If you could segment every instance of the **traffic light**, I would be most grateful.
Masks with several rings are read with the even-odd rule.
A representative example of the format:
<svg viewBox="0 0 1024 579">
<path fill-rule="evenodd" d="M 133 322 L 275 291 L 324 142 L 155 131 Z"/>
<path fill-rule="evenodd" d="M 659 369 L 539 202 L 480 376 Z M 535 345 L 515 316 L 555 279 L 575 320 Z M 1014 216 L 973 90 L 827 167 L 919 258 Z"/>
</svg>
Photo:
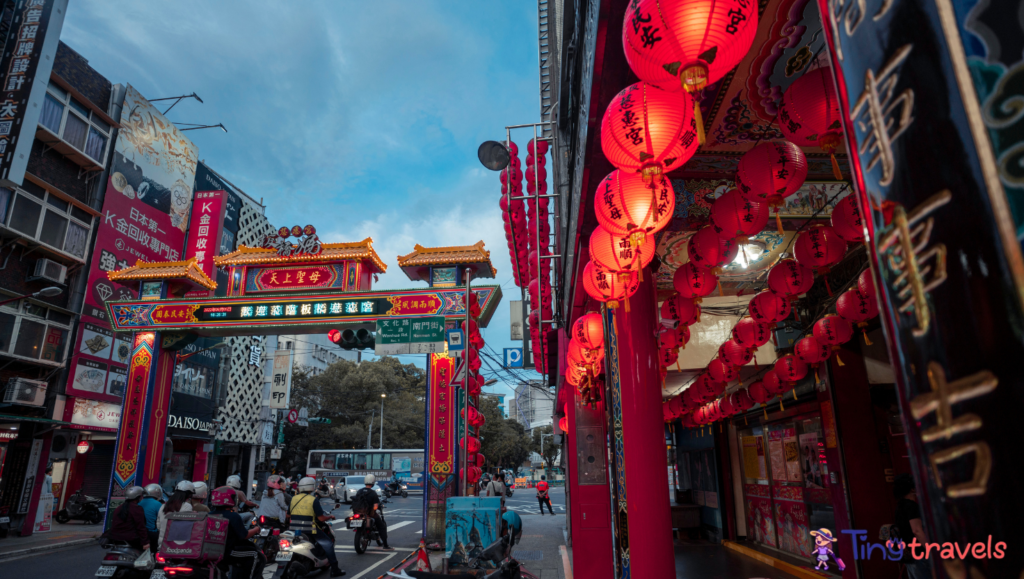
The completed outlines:
<svg viewBox="0 0 1024 579">
<path fill-rule="evenodd" d="M 317 417 L 311 417 L 307 419 L 309 423 L 331 424 L 331 419 L 327 418 Z"/>
<path fill-rule="evenodd" d="M 373 349 L 375 346 L 375 338 L 372 332 L 364 328 L 358 330 L 346 329 L 341 331 L 333 329 L 328 332 L 328 336 L 331 341 L 337 344 L 343 349 L 350 350 Z"/>
</svg>

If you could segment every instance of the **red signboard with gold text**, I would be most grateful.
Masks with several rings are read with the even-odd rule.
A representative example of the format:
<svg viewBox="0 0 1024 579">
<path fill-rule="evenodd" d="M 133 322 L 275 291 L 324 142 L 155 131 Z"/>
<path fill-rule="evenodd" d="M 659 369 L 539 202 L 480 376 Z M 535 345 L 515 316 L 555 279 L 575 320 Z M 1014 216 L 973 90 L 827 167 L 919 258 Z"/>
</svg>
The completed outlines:
<svg viewBox="0 0 1024 579">
<path fill-rule="evenodd" d="M 141 439 L 147 389 L 154 356 L 155 334 L 146 332 L 135 335 L 127 385 L 122 414 L 122 425 L 118 434 L 117 451 L 115 458 L 114 479 L 122 488 L 126 487 L 134 480 L 138 470 L 138 450 Z"/>
<path fill-rule="evenodd" d="M 394 316 L 431 314 L 438 313 L 441 309 L 443 303 L 436 295 L 425 295 L 414 296 L 397 296 L 387 298 L 393 307 L 388 314 Z"/>
<path fill-rule="evenodd" d="M 455 359 L 443 354 L 430 354 L 429 401 L 429 418 L 430 422 L 428 446 L 428 470 L 435 478 L 443 480 L 454 472 L 455 417 L 456 395 L 450 381 L 455 368 Z"/>
</svg>

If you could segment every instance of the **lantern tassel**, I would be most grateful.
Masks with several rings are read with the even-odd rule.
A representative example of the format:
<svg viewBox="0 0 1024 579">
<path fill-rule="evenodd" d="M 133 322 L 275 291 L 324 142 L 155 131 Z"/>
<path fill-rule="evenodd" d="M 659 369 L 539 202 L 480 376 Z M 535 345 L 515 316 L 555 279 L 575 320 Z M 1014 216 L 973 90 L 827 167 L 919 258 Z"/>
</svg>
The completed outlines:
<svg viewBox="0 0 1024 579">
<path fill-rule="evenodd" d="M 815 367 L 814 376 L 815 374 L 815 385 L 820 384 L 820 380 L 817 367 L 816 369 Z"/>
<path fill-rule="evenodd" d="M 630 304 L 629 297 L 628 294 L 625 298 L 625 312 L 628 313 L 630 312 Z"/>
<path fill-rule="evenodd" d="M 834 178 L 837 180 L 842 180 L 843 176 L 836 158 L 835 153 L 831 153 L 831 161 Z"/>
<path fill-rule="evenodd" d="M 696 124 L 698 141 L 700 145 L 703 145 L 705 141 L 704 125 L 700 105 L 700 97 L 694 94 L 694 119 Z"/>
<path fill-rule="evenodd" d="M 750 424 L 748 422 L 747 417 L 748 416 L 744 415 L 744 421 L 745 425 L 746 425 Z"/>
<path fill-rule="evenodd" d="M 797 400 L 797 397 L 795 393 L 795 389 L 794 387 L 791 391 L 794 402 L 795 401 Z"/>
<path fill-rule="evenodd" d="M 720 279 L 719 278 L 717 285 L 718 292 L 720 296 L 720 297 L 724 297 L 724 294 L 722 286 Z"/>
<path fill-rule="evenodd" d="M 764 415 L 765 420 L 767 420 L 768 417 L 767 416 L 766 408 L 764 403 L 761 403 L 761 405 Z"/>
<path fill-rule="evenodd" d="M 845 366 L 845 364 L 844 364 L 839 356 L 838 351 L 836 355 L 837 364 L 840 366 Z"/>
<path fill-rule="evenodd" d="M 871 346 L 874 344 L 870 340 L 866 331 L 865 327 L 862 331 L 864 339 L 865 345 Z"/>
<path fill-rule="evenodd" d="M 775 215 L 777 227 L 777 231 L 780 236 L 784 236 L 784 231 L 782 223 L 780 214 L 781 206 L 776 207 L 776 213 Z"/>
<path fill-rule="evenodd" d="M 645 269 L 641 266 L 639 269 L 639 277 L 638 281 L 642 283 L 644 280 L 644 275 L 643 270 Z"/>
<path fill-rule="evenodd" d="M 785 411 L 785 409 L 783 403 L 783 397 L 781 396 L 779 397 L 779 401 L 780 411 Z"/>
</svg>

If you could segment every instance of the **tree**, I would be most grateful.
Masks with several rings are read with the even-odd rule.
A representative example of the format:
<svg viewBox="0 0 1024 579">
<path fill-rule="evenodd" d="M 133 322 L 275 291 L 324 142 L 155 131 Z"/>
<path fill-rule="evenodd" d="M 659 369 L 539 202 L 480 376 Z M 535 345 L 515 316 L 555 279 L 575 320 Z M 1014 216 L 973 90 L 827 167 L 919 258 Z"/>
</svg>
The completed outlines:
<svg viewBox="0 0 1024 579">
<path fill-rule="evenodd" d="M 542 458 L 545 464 L 545 468 L 549 470 L 553 469 L 559 453 L 559 447 L 555 445 L 553 437 L 553 427 L 549 425 L 541 428 L 533 428 L 533 438 L 531 450 L 539 454 Z"/>
<path fill-rule="evenodd" d="M 485 423 L 480 432 L 481 444 L 481 452 L 486 458 L 487 465 L 508 468 L 518 471 L 524 462 L 529 458 L 532 441 L 521 424 L 514 420 L 505 418 L 501 413 L 498 407 L 498 400 L 491 397 L 485 397 L 480 400 L 480 411 L 484 414 Z"/>
<path fill-rule="evenodd" d="M 426 387 L 426 371 L 411 364 L 401 364 L 396 358 L 384 357 L 356 364 L 347 360 L 340 360 L 315 377 L 305 368 L 294 368 L 292 377 L 291 408 L 308 408 L 310 417 L 330 418 L 331 424 L 311 424 L 307 427 L 285 424 L 285 447 L 279 467 L 284 472 L 305 471 L 309 451 L 315 449 L 364 449 L 372 419 L 372 449 L 379 446 L 381 394 L 385 394 L 384 405 L 383 448 L 424 448 L 424 418 Z"/>
</svg>

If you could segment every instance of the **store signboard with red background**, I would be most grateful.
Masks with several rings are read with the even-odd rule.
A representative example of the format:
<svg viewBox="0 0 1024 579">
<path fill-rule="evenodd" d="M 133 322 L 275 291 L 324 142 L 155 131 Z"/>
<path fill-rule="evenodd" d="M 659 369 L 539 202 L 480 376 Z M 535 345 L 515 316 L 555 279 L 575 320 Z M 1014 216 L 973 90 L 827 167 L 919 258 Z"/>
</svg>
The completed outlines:
<svg viewBox="0 0 1024 579">
<path fill-rule="evenodd" d="M 205 274 L 213 280 L 217 279 L 216 268 L 212 259 L 219 254 L 221 239 L 224 226 L 224 219 L 227 202 L 227 191 L 196 191 L 190 222 L 186 247 L 185 259 L 195 257 L 199 266 Z M 201 296 L 214 295 L 212 291 L 201 289 L 187 294 L 189 296 Z"/>
<path fill-rule="evenodd" d="M 83 323 L 75 342 L 75 353 L 71 361 L 67 394 L 115 403 L 120 402 L 124 387 L 130 345 L 126 341 L 117 339 L 109 332 L 109 317 L 104 307 L 107 300 L 133 299 L 137 297 L 130 288 L 110 282 L 106 272 L 133 265 L 137 260 L 150 261 L 181 260 L 192 201 L 192 189 L 198 156 L 197 147 L 129 84 L 125 96 L 101 218 L 97 227 L 96 243 L 88 270 L 87 292 L 83 309 Z"/>
</svg>

